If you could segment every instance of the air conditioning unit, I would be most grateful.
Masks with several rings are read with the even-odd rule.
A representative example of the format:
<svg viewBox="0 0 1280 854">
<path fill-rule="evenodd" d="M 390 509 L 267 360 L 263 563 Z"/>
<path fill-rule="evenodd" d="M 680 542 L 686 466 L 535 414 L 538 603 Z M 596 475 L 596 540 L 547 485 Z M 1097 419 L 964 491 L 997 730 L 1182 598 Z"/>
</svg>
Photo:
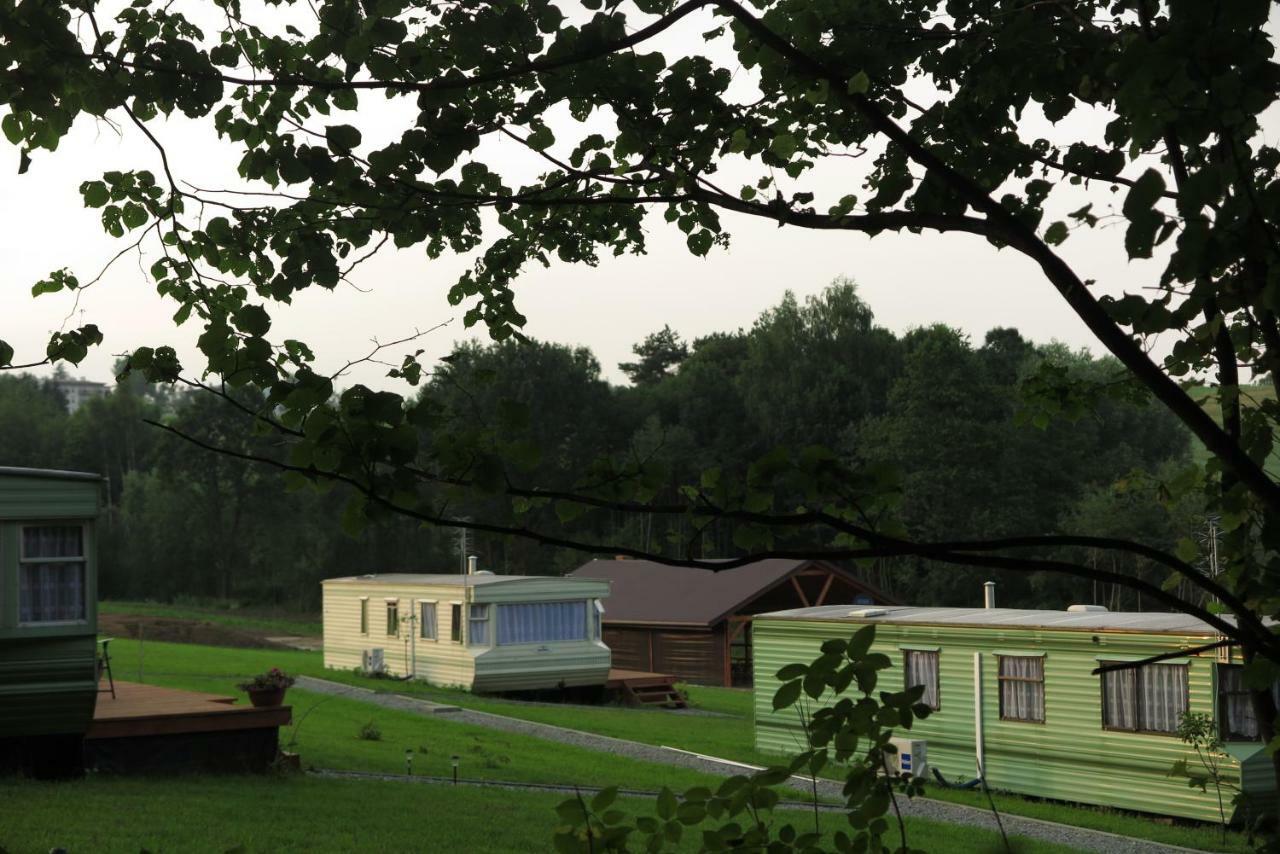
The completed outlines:
<svg viewBox="0 0 1280 854">
<path fill-rule="evenodd" d="M 385 670 L 384 649 L 381 648 L 365 649 L 362 654 L 362 669 L 365 674 L 372 675 L 382 674 Z"/>
<path fill-rule="evenodd" d="M 894 776 L 906 775 L 915 778 L 924 778 L 927 773 L 927 744 L 925 740 L 918 740 L 902 738 L 893 738 L 890 743 L 897 749 L 897 754 L 887 757 L 888 772 Z"/>
</svg>

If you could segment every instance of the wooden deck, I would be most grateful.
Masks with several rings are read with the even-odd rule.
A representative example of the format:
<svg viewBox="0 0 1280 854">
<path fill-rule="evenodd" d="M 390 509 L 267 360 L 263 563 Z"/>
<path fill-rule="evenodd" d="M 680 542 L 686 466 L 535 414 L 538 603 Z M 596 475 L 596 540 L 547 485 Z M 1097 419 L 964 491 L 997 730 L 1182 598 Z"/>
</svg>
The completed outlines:
<svg viewBox="0 0 1280 854">
<path fill-rule="evenodd" d="M 606 683 L 606 689 L 614 692 L 625 701 L 633 705 L 658 706 L 669 708 L 687 708 L 687 697 L 675 687 L 676 677 L 667 674 L 611 668 Z"/>
<path fill-rule="evenodd" d="M 157 735 L 169 735 L 272 728 L 291 723 L 291 706 L 255 708 L 247 704 L 241 705 L 232 697 L 181 690 L 117 680 L 115 684 L 116 698 L 108 692 L 99 693 L 93 719 L 86 736 L 88 740 Z"/>
</svg>

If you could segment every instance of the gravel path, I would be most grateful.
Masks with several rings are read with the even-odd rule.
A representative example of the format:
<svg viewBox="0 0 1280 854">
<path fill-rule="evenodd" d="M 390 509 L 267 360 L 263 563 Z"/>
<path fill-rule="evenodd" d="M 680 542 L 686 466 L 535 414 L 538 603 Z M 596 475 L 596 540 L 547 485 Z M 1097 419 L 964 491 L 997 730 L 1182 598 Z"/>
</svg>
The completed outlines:
<svg viewBox="0 0 1280 854">
<path fill-rule="evenodd" d="M 681 767 L 719 776 L 733 776 L 749 770 L 751 766 L 677 750 L 483 712 L 302 676 L 297 679 L 297 687 L 316 693 L 350 698 L 382 707 L 424 715 L 444 715 L 451 720 L 534 737 L 648 762 Z M 1001 820 L 1007 833 L 1102 854 L 1163 854 L 1195 850 L 1015 815 L 1001 814 Z M 996 820 L 988 810 L 926 798 L 898 800 L 904 815 L 942 822 L 968 825 L 997 831 Z M 841 785 L 836 781 L 818 780 L 818 792 L 824 796 L 841 797 Z M 558 791 L 557 787 L 510 783 L 493 783 L 488 785 Z M 813 785 L 808 778 L 792 778 L 807 790 Z M 407 779 L 400 775 L 387 775 L 387 779 Z"/>
</svg>

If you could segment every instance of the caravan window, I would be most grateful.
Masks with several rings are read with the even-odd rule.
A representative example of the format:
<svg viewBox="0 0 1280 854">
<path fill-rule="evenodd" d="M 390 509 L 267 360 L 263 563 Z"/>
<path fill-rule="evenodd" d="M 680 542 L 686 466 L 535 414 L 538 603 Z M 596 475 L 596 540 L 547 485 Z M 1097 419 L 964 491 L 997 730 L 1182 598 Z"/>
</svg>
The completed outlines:
<svg viewBox="0 0 1280 854">
<path fill-rule="evenodd" d="M 1154 664 L 1102 673 L 1103 716 L 1103 729 L 1151 733 L 1175 733 L 1182 717 L 1188 709 L 1188 664 Z M 1103 661 L 1103 665 L 1119 663 Z"/>
<path fill-rule="evenodd" d="M 1244 666 L 1231 664 L 1217 664 L 1218 684 L 1218 710 L 1222 739 L 1230 741 L 1255 741 L 1261 738 L 1249 688 L 1244 679 Z M 1276 706 L 1280 708 L 1280 680 L 1271 687 Z"/>
<path fill-rule="evenodd" d="M 470 604 L 469 609 L 469 620 L 468 631 L 469 645 L 480 646 L 488 646 L 489 604 Z"/>
<path fill-rule="evenodd" d="M 436 617 L 436 611 L 437 603 L 433 601 L 420 602 L 420 635 L 421 639 L 435 640 L 437 636 Z"/>
<path fill-rule="evenodd" d="M 368 634 L 368 597 L 361 597 L 360 602 L 360 632 L 363 636 Z"/>
<path fill-rule="evenodd" d="M 497 641 L 498 645 L 583 640 L 587 639 L 587 624 L 586 601 L 579 601 L 502 604 L 498 606 L 498 628 Z"/>
<path fill-rule="evenodd" d="M 398 600 L 388 600 L 386 603 L 386 636 L 391 637 L 398 636 L 399 628 Z"/>
<path fill-rule="evenodd" d="M 461 625 L 462 617 L 462 607 L 460 603 L 451 603 L 451 641 L 457 643 L 461 643 L 462 639 L 462 629 Z"/>
<path fill-rule="evenodd" d="M 1000 655 L 998 659 L 999 665 L 998 676 L 1000 692 L 1000 718 L 1004 720 L 1043 723 L 1045 719 L 1044 702 L 1044 658 L 1039 656 L 1010 656 Z"/>
<path fill-rule="evenodd" d="M 904 688 L 908 689 L 917 686 L 925 686 L 920 702 L 935 710 L 939 710 L 939 651 L 903 650 L 904 660 Z"/>
<path fill-rule="evenodd" d="M 84 528 L 80 525 L 31 526 L 22 528 L 19 580 L 19 621 L 24 624 L 86 621 L 86 560 L 84 544 Z"/>
</svg>

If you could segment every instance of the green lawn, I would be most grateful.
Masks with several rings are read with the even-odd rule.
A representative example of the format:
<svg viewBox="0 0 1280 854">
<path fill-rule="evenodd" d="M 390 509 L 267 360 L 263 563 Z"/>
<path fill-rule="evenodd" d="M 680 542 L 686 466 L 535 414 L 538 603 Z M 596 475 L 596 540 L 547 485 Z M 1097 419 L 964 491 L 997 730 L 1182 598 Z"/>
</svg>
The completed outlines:
<svg viewBox="0 0 1280 854">
<path fill-rule="evenodd" d="M 563 795 L 449 786 L 422 786 L 391 782 L 331 780 L 296 777 L 208 777 L 164 779 L 101 779 L 55 784 L 0 779 L 0 796 L 5 818 L 0 830 L 0 848 L 16 854 L 64 848 L 72 854 L 136 854 L 140 852 L 299 852 L 360 851 L 483 852 L 490 854 L 528 854 L 549 850 L 557 821 L 554 808 Z M 985 854 L 998 848 L 995 834 L 975 829 L 916 820 L 908 821 L 908 841 L 914 847 L 939 854 Z M 1027 841 L 1017 849 L 1025 854 L 1066 854 L 1066 848 Z M 810 828 L 811 816 L 803 813 L 781 813 L 774 818 Z M 635 814 L 653 814 L 651 803 L 625 800 L 620 807 Z M 688 833 L 677 851 L 696 851 L 695 834 Z M 824 829 L 843 827 L 842 816 L 823 816 Z"/>
<path fill-rule="evenodd" d="M 731 689 L 690 686 L 692 706 L 719 714 L 694 716 L 653 710 L 520 703 L 412 682 L 392 682 L 323 668 L 320 653 L 225 648 L 119 640 L 112 647 L 117 677 L 135 680 L 141 656 L 145 681 L 214 692 L 235 692 L 234 684 L 245 675 L 276 665 L 290 671 L 374 689 L 441 701 L 464 707 L 757 764 L 770 764 L 778 758 L 754 750 L 750 692 Z M 300 727 L 299 743 L 305 760 L 317 766 L 372 770 L 402 771 L 404 748 L 421 746 L 413 735 L 429 720 L 411 715 L 401 729 L 400 714 L 348 700 L 325 701 Z M 656 767 L 636 762 L 635 779 L 614 776 L 615 758 L 600 764 L 598 752 L 579 757 L 566 747 L 532 739 L 550 750 L 555 759 L 547 773 L 541 772 L 541 749 L 520 753 L 521 741 L 498 741 L 499 733 L 483 731 L 469 776 L 552 782 L 578 782 L 586 786 L 590 780 L 650 789 L 639 782 Z M 1169 825 L 1127 813 L 1023 798 L 1013 795 L 997 795 L 997 807 L 1005 812 L 1204 850 L 1247 851 L 1242 834 L 1231 834 L 1223 847 L 1216 828 L 1200 825 Z M 352 744 L 347 735 L 369 718 L 385 724 L 383 742 Z M 930 796 L 985 807 L 980 793 L 930 788 Z M 419 773 L 438 773 L 442 756 L 427 743 L 427 766 L 413 765 Z M 297 690 L 289 696 L 299 718 L 316 699 Z M 571 780 L 553 770 L 561 766 L 582 779 Z M 315 743 L 307 742 L 312 728 L 318 729 Z M 449 744 L 471 745 L 461 736 Z M 660 769 L 659 776 L 674 774 L 676 769 Z M 672 787 L 686 785 L 671 777 Z M 507 776 L 527 772 L 532 776 Z"/>
<path fill-rule="evenodd" d="M 1221 407 L 1216 387 L 1202 386 L 1189 389 L 1189 395 L 1200 403 L 1205 412 L 1221 425 Z M 1274 400 L 1276 396 L 1274 387 L 1270 385 L 1253 385 L 1241 387 L 1241 401 L 1243 407 L 1255 407 L 1262 401 Z M 1265 468 L 1273 476 L 1280 477 L 1280 445 L 1276 446 L 1268 457 Z M 1202 465 L 1209 459 L 1208 451 L 1198 439 L 1192 438 L 1192 456 L 1195 462 Z"/>
<path fill-rule="evenodd" d="M 226 607 L 201 607 L 128 600 L 109 600 L 99 602 L 99 612 L 105 614 L 121 614 L 204 621 L 235 628 L 284 636 L 294 635 L 319 637 L 322 633 L 322 625 L 318 617 L 310 617 L 272 614 L 258 609 L 242 609 Z"/>
</svg>

